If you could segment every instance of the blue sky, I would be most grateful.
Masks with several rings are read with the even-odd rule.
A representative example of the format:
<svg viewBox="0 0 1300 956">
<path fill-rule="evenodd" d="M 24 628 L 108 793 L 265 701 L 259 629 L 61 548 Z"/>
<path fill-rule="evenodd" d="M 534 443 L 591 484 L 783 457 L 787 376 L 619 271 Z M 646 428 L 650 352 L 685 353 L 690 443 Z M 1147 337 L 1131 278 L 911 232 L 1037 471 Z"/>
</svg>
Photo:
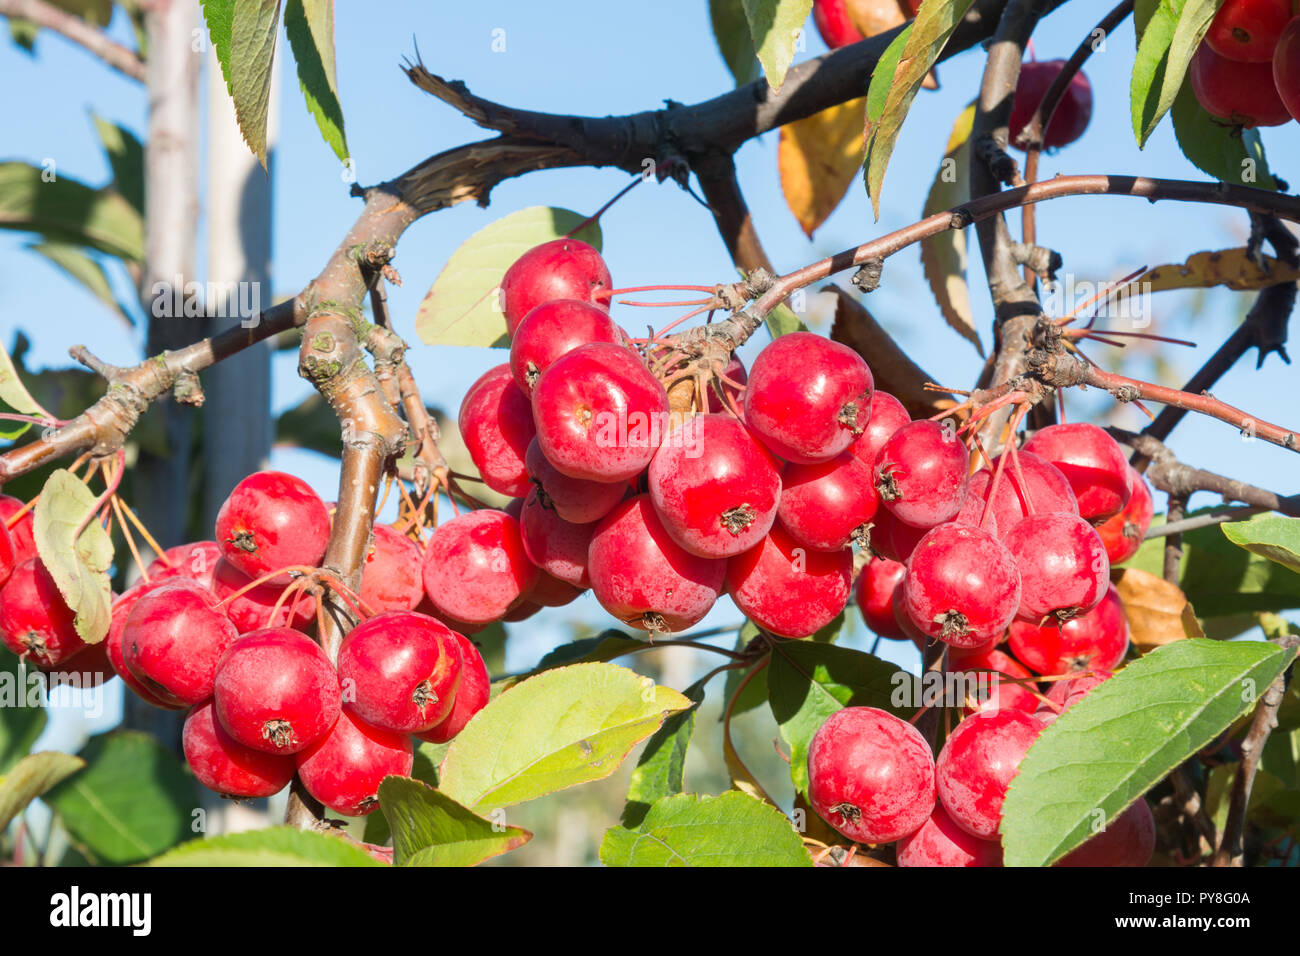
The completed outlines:
<svg viewBox="0 0 1300 956">
<path fill-rule="evenodd" d="M 452 4 L 387 1 L 378 17 L 372 4 L 338 3 L 336 33 L 339 83 L 348 139 L 361 183 L 388 179 L 434 153 L 489 134 L 413 87 L 398 68 L 418 48 L 430 71 L 463 80 L 484 97 L 523 108 L 600 115 L 656 108 L 666 99 L 691 104 L 730 88 L 731 81 L 712 39 L 705 0 L 668 0 L 652 5 L 601 2 Z M 739 174 L 766 250 L 782 272 L 916 220 L 955 117 L 977 89 L 982 61 L 970 52 L 940 67 L 941 91 L 919 95 L 899 141 L 885 184 L 880 222 L 873 222 L 868 198 L 857 184 L 812 243 L 804 238 L 782 199 L 776 169 L 776 133 L 746 144 L 737 155 Z M 0 42 L 0 71 L 11 94 L 0 108 L 5 131 L 0 159 L 56 160 L 61 173 L 98 185 L 110 176 L 90 120 L 91 110 L 143 133 L 146 112 L 142 91 L 58 37 L 44 33 L 35 60 Z M 1245 215 L 1228 209 L 1114 198 L 1066 199 L 1039 207 L 1039 238 L 1063 254 L 1067 273 L 1087 282 L 1115 278 L 1143 264 L 1181 261 L 1193 252 L 1242 244 L 1248 227 Z M 274 155 L 274 288 L 283 295 L 299 291 L 319 270 L 360 209 L 303 104 L 290 64 L 283 63 L 280 136 Z M 675 186 L 646 184 L 619 202 L 604 218 L 605 251 L 616 285 L 718 282 L 736 275 L 706 211 Z M 82 342 L 111 363 L 137 360 L 142 336 L 128 333 L 100 304 L 23 246 L 28 237 L 0 231 L 0 342 L 22 329 L 33 339 L 35 365 L 67 365 L 67 346 Z M 417 305 L 452 251 L 474 231 L 516 209 L 544 203 L 591 213 L 629 180 L 617 170 L 565 170 L 534 174 L 499 185 L 487 210 L 466 203 L 427 217 L 407 231 L 395 262 L 405 281 L 388 295 L 397 330 L 413 343 Z M 1143 152 L 1134 145 L 1127 93 L 1135 39 L 1128 22 L 1086 68 L 1097 98 L 1092 121 L 1082 140 L 1042 162 L 1041 175 L 1106 172 L 1205 179 L 1180 153 L 1167 120 Z M 980 363 L 969 344 L 947 329 L 925 286 L 917 253 L 909 249 L 886 264 L 884 284 L 867 305 L 936 380 L 957 387 L 974 381 Z M 1171 444 L 1186 460 L 1286 492 L 1296 491 L 1292 454 L 1261 442 L 1245 443 L 1226 425 L 1206 420 L 1183 423 Z M 1201 349 L 1165 353 L 1161 381 L 1176 385 L 1212 351 L 1249 302 L 1249 296 L 1214 291 L 1205 296 L 1167 292 L 1156 300 L 1155 330 L 1201 341 Z M 506 358 L 502 351 L 416 347 L 410 357 L 426 399 L 453 411 L 473 378 Z M 1216 387 L 1215 395 L 1273 421 L 1295 424 L 1294 372 L 1273 358 L 1261 373 L 1248 358 Z M 1050 16 L 1039 30 L 1034 50 L 1040 60 L 1067 56 L 1104 11 L 1101 5 L 1075 3 Z M 527 666 L 538 648 L 562 639 L 570 616 L 602 617 L 586 597 L 578 605 L 545 613 L 526 626 L 528 641 L 512 643 L 512 665 Z M 1262 132 L 1275 170 L 1299 183 L 1300 127 L 1290 125 Z M 279 450 L 272 462 L 311 481 L 332 499 L 337 474 L 323 457 Z M 274 405 L 284 410 L 310 393 L 291 352 L 276 358 Z M 1071 415 L 1104 414 L 1115 424 L 1138 428 L 1144 420 L 1133 406 L 1116 411 L 1104 395 L 1069 399 Z M 977 323 L 987 347 L 991 312 L 977 261 L 969 272 Z M 729 605 L 714 612 L 707 624 L 729 623 L 739 615 Z M 826 308 L 814 295 L 807 318 L 815 327 Z M 129 28 L 119 13 L 111 32 L 129 43 Z M 911 647 L 888 649 L 902 663 L 912 663 Z M 620 319 L 638 327 L 646 320 L 625 307 Z M 806 57 L 824 50 L 811 30 Z M 1108 349 L 1096 346 L 1090 353 L 1105 365 Z"/>
</svg>

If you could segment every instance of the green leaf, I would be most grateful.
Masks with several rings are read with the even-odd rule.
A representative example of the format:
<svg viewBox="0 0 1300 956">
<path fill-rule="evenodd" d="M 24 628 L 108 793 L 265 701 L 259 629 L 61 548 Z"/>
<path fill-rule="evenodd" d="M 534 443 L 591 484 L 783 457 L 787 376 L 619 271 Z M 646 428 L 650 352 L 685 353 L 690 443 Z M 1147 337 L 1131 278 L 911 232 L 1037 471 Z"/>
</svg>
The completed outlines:
<svg viewBox="0 0 1300 956">
<path fill-rule="evenodd" d="M 49 241 L 32 244 L 27 247 L 43 256 L 91 293 L 126 323 L 129 327 L 133 325 L 132 317 L 124 305 L 117 300 L 102 265 L 83 251 L 82 247 L 63 242 Z"/>
<path fill-rule="evenodd" d="M 735 703 L 732 711 L 733 717 L 764 704 L 767 699 L 767 669 L 765 667 L 747 683 L 740 697 Z M 724 713 L 726 703 L 731 701 L 745 676 L 758 664 L 757 660 L 747 669 L 727 670 L 723 693 Z M 747 619 L 739 631 L 734 649 L 738 652 L 743 650 L 759 633 L 759 628 Z M 724 718 L 720 714 L 719 721 Z"/>
<path fill-rule="evenodd" d="M 34 509 L 34 536 L 41 561 L 51 575 L 68 606 L 75 612 L 74 625 L 78 634 L 86 643 L 98 643 L 107 635 L 111 619 L 111 584 L 108 572 L 111 566 L 114 551 L 111 539 L 98 520 L 91 518 L 97 503 L 96 496 L 66 469 L 59 469 L 50 474 Z M 77 530 L 84 521 L 86 526 L 77 537 Z"/>
<path fill-rule="evenodd" d="M 532 833 L 522 828 L 484 819 L 441 792 L 410 778 L 388 776 L 379 786 L 380 805 L 393 833 L 394 862 L 402 866 L 471 866 L 521 846 L 532 838 Z"/>
<path fill-rule="evenodd" d="M 77 757 L 57 752 L 45 751 L 24 757 L 4 775 L 0 777 L 0 832 L 34 800 L 83 767 L 85 762 Z"/>
<path fill-rule="evenodd" d="M 790 776 L 798 792 L 806 795 L 808 785 L 807 762 L 808 747 L 814 734 L 831 715 L 846 706 L 871 706 L 905 717 L 911 716 L 920 685 L 916 678 L 895 666 L 866 653 L 841 646 L 804 641 L 781 641 L 774 646 L 768 671 L 768 693 L 773 715 L 790 750 Z"/>
<path fill-rule="evenodd" d="M 280 11 L 280 0 L 202 0 L 204 14 L 227 88 L 232 99 L 242 137 L 266 169 L 266 140 L 271 71 Z"/>
<path fill-rule="evenodd" d="M 1051 864 L 1088 838 L 1098 822 L 1108 823 L 1138 798 L 1254 706 L 1256 700 L 1293 659 L 1295 652 L 1264 642 L 1223 643 L 1201 639 L 1189 639 L 1160 647 L 1135 661 L 1098 687 L 1047 728 L 1027 753 L 1006 795 L 1001 826 L 1006 866 L 1042 866 Z"/>
<path fill-rule="evenodd" d="M 10 38 L 14 44 L 29 55 L 34 55 L 35 40 L 40 28 L 33 22 L 16 16 L 8 17 L 8 26 Z"/>
<path fill-rule="evenodd" d="M 600 859 L 606 866 L 724 866 L 812 866 L 811 857 L 788 819 L 779 810 L 739 791 L 730 791 L 714 797 L 685 794 L 666 797 L 654 803 L 638 828 L 615 827 L 608 830 L 600 848 Z"/>
<path fill-rule="evenodd" d="M 476 811 L 504 807 L 613 774 L 634 745 L 652 734 L 665 718 L 690 706 L 682 695 L 628 669 L 605 663 L 589 663 L 548 670 L 509 688 L 477 714 L 451 744 L 440 771 L 440 790 L 458 802 Z"/>
<path fill-rule="evenodd" d="M 143 220 L 141 214 L 119 193 L 112 189 L 95 190 L 78 181 L 59 174 L 56 166 L 41 168 L 20 162 L 0 162 L 0 228 L 36 232 L 48 238 L 91 247 L 107 254 L 133 262 L 143 261 Z"/>
<path fill-rule="evenodd" d="M 1155 10 L 1142 32 L 1131 79 L 1130 99 L 1134 132 L 1140 148 L 1144 147 L 1151 134 L 1173 104 L 1186 75 L 1191 58 L 1207 30 L 1221 0 L 1168 0 Z"/>
<path fill-rule="evenodd" d="M 1187 595 L 1194 596 L 1195 611 L 1209 636 L 1221 638 L 1231 637 L 1255 626 L 1254 612 L 1277 611 L 1300 607 L 1300 576 L 1283 566 L 1233 543 L 1227 539 L 1224 525 L 1196 529 L 1183 535 L 1183 553 L 1178 584 Z M 1146 539 L 1136 556 L 1125 564 L 1163 576 L 1164 537 Z M 1204 512 L 1192 512 L 1190 517 Z"/>
<path fill-rule="evenodd" d="M 94 123 L 114 176 L 113 186 L 140 214 L 144 213 L 144 149 L 139 139 L 125 127 L 92 113 Z"/>
<path fill-rule="evenodd" d="M 337 836 L 302 830 L 287 825 L 190 841 L 150 860 L 148 866 L 173 867 L 363 867 L 384 865 L 361 849 Z"/>
<path fill-rule="evenodd" d="M 345 162 L 349 159 L 341 105 L 338 98 L 335 56 L 333 0 L 287 0 L 284 15 L 286 32 L 297 66 L 299 82 L 309 110 L 315 119 L 324 139 L 339 159 Z"/>
<path fill-rule="evenodd" d="M 923 240 L 919 245 L 924 274 L 941 312 L 948 325 L 973 344 L 982 358 L 984 352 L 975 324 L 967 277 L 967 230 L 949 229 Z M 972 101 L 959 116 L 950 135 L 945 154 L 927 196 L 922 214 L 923 218 L 961 205 L 969 201 L 969 139 L 975 113 L 975 105 Z"/>
<path fill-rule="evenodd" d="M 13 361 L 7 350 L 0 344 L 0 405 L 6 406 L 19 414 L 44 418 L 45 414 L 42 408 L 31 395 L 18 374 Z M 13 439 L 23 434 L 30 427 L 29 423 L 6 421 L 0 421 L 0 439 Z"/>
<path fill-rule="evenodd" d="M 911 105 L 925 78 L 937 61 L 950 36 L 965 15 L 974 0 L 949 0 L 942 2 L 931 1 L 922 5 L 916 17 L 890 46 L 878 62 L 868 90 L 866 165 L 866 182 L 876 219 L 880 213 L 880 199 L 884 176 L 900 131 Z M 893 58 L 893 48 L 904 36 L 906 40 L 897 55 L 896 66 L 891 68 L 887 60 Z"/>
<path fill-rule="evenodd" d="M 79 754 L 88 764 L 83 771 L 50 792 L 46 799 L 74 840 L 100 863 L 111 865 L 129 864 L 149 859 L 187 838 L 193 831 L 198 800 L 194 781 L 177 757 L 149 735 L 133 731 L 116 731 L 92 737 Z"/>
<path fill-rule="evenodd" d="M 813 6 L 813 0 L 742 0 L 745 18 L 748 23 L 753 46 L 772 89 L 779 89 L 792 62 L 803 29 Z"/>
<path fill-rule="evenodd" d="M 1274 514 L 1260 514 L 1246 521 L 1229 523 L 1221 525 L 1224 536 L 1234 543 L 1252 553 L 1260 555 L 1295 572 L 1300 572 L 1300 518 L 1285 517 Z"/>
<path fill-rule="evenodd" d="M 410 778 L 436 788 L 438 784 L 438 766 L 444 757 L 449 744 L 436 744 L 414 740 L 419 745 L 415 747 L 413 765 Z M 365 842 L 380 845 L 386 845 L 391 841 L 392 835 L 387 819 L 383 812 L 372 812 L 365 817 L 363 836 Z"/>
<path fill-rule="evenodd" d="M 1204 172 L 1224 182 L 1274 189 L 1278 188 L 1269 170 L 1258 129 L 1245 130 L 1229 126 L 1206 111 L 1196 99 L 1189 82 L 1185 82 L 1174 102 L 1171 113 L 1176 140 L 1186 158 Z"/>
<path fill-rule="evenodd" d="M 766 326 L 773 339 L 795 331 L 808 331 L 806 324 L 784 303 L 780 303 L 769 312 L 765 319 Z"/>
<path fill-rule="evenodd" d="M 35 668 L 27 668 L 6 648 L 0 646 L 0 777 L 28 754 L 46 725 L 47 715 L 42 703 L 41 686 Z"/>
<path fill-rule="evenodd" d="M 651 805 L 663 797 L 681 793 L 684 788 L 684 775 L 686 755 L 694 730 L 697 711 L 704 698 L 706 684 L 702 680 L 687 688 L 683 694 L 696 706 L 668 718 L 647 744 L 632 774 L 621 819 L 624 826 L 635 827 L 642 822 Z"/>
<path fill-rule="evenodd" d="M 564 236 L 582 224 L 587 217 L 565 209 L 538 206 L 523 209 L 491 223 L 470 237 L 451 256 L 421 303 L 416 318 L 416 332 L 423 342 L 434 345 L 508 346 L 505 320 L 500 308 L 498 288 L 506 271 L 520 255 L 537 245 Z M 598 249 L 602 243 L 599 223 L 592 223 L 574 235 Z"/>
<path fill-rule="evenodd" d="M 738 87 L 756 79 L 761 71 L 746 19 L 743 0 L 709 0 L 709 8 L 712 31 L 720 53 Z"/>
</svg>

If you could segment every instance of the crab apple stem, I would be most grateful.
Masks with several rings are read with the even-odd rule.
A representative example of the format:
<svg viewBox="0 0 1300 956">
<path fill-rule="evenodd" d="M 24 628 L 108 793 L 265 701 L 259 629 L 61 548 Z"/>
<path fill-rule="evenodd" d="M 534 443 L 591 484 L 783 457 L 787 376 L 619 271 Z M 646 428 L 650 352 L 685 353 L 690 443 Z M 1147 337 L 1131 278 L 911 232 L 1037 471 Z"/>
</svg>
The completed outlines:
<svg viewBox="0 0 1300 956">
<path fill-rule="evenodd" d="M 711 299 L 693 300 L 687 300 L 664 302 L 643 302 L 627 300 L 619 300 L 618 304 L 636 307 L 673 307 L 706 306 L 710 305 L 717 300 Z"/>
<path fill-rule="evenodd" d="M 622 188 L 593 214 L 565 234 L 563 238 L 570 238 L 589 226 L 599 221 L 600 217 L 607 211 L 620 199 L 643 181 L 644 176 L 638 173 L 630 184 Z"/>
<path fill-rule="evenodd" d="M 1024 478 L 1019 457 L 1019 452 L 1014 441 L 1008 444 L 1007 453 L 1010 457 L 1013 471 L 1012 478 L 1017 484 L 1020 492 L 1024 498 L 1027 516 L 1035 514 L 1034 508 L 1028 485 Z"/>
<path fill-rule="evenodd" d="M 708 305 L 704 305 L 689 312 L 685 315 L 669 324 L 655 334 L 654 338 L 659 341 L 666 333 L 692 318 L 704 312 L 709 310 Z M 691 303 L 679 303 L 682 305 L 688 305 Z"/>
<path fill-rule="evenodd" d="M 981 528 L 987 519 L 998 489 L 1007 460 L 1009 456 L 1009 452 L 1000 455 L 987 493 L 986 504 L 981 517 Z M 1008 446 L 1014 446 L 1014 437 L 1020 422 L 1028 411 L 1030 407 L 1030 403 L 1026 402 L 1017 407 L 1008 424 Z"/>
<path fill-rule="evenodd" d="M 295 572 L 305 575 L 313 574 L 317 569 L 303 565 L 291 565 L 267 573 L 251 581 L 236 591 L 228 595 L 214 606 L 219 607 L 257 587 L 283 574 Z"/>
<path fill-rule="evenodd" d="M 117 450 L 113 460 L 116 466 L 110 470 L 107 462 L 102 464 L 98 469 L 92 469 L 87 475 L 87 481 L 97 470 L 101 470 L 105 473 L 106 489 L 96 501 L 90 513 L 80 523 L 76 528 L 73 535 L 73 540 L 77 541 L 90 522 L 94 520 L 100 509 L 106 506 L 115 493 L 125 469 L 125 448 Z"/>
<path fill-rule="evenodd" d="M 322 572 L 318 574 L 319 579 L 330 587 L 344 602 L 360 621 L 374 616 L 375 612 L 367 603 L 363 601 L 358 593 L 351 588 L 340 578 L 332 574 Z"/>
<path fill-rule="evenodd" d="M 299 578 L 288 585 L 281 593 L 268 616 L 266 627 L 276 627 L 275 622 L 282 607 L 290 596 L 295 598 L 286 621 L 286 626 L 290 626 L 294 616 L 299 598 L 309 584 L 309 578 Z"/>
<path fill-rule="evenodd" d="M 123 513 L 120 498 L 114 494 L 110 500 L 111 506 L 117 517 L 124 539 L 131 554 L 141 572 L 141 577 L 147 585 L 150 580 L 146 565 L 141 557 L 129 525 Z"/>
<path fill-rule="evenodd" d="M 151 534 L 127 503 L 119 497 L 118 501 L 126 517 L 141 535 L 149 546 L 169 568 L 175 565 Z"/>
<path fill-rule="evenodd" d="M 673 291 L 686 291 L 708 293 L 713 293 L 716 287 L 712 286 L 688 285 L 670 285 L 652 285 L 633 287 L 627 287 L 609 290 L 598 290 L 595 294 L 597 298 L 610 299 L 614 296 L 642 292 Z"/>
<path fill-rule="evenodd" d="M 1143 339 L 1190 347 L 1197 347 L 1197 343 L 1193 341 L 1157 335 L 1152 333 L 1130 332 L 1111 330 L 1101 330 L 1101 334 L 1110 337 L 1117 337 Z M 1068 329 L 1063 333 L 1068 337 L 1076 338 L 1086 336 L 1089 331 L 1085 329 Z"/>
<path fill-rule="evenodd" d="M 1061 326 L 1067 325 L 1074 321 L 1082 310 L 1132 284 L 1134 280 L 1148 271 L 1148 267 L 1144 265 L 1118 280 L 1107 284 L 1096 293 L 1077 305 L 1070 313 L 1054 321 L 1056 325 Z"/>
<path fill-rule="evenodd" d="M 46 419 L 34 416 L 10 413 L 0 413 L 0 420 L 15 421 L 46 427 L 60 427 L 68 423 L 61 420 L 55 419 Z"/>
</svg>

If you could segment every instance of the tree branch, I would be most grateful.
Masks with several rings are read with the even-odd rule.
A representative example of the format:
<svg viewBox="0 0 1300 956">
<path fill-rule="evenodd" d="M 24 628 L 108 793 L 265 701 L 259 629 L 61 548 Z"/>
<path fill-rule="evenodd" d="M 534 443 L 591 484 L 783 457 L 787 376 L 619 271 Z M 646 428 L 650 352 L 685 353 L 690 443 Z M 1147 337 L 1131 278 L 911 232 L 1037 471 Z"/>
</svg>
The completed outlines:
<svg viewBox="0 0 1300 956">
<path fill-rule="evenodd" d="M 738 180 L 732 155 L 726 152 L 715 152 L 695 163 L 695 171 L 705 199 L 710 207 L 720 234 L 734 263 L 747 274 L 758 268 L 774 271 L 758 237 Z"/>
<path fill-rule="evenodd" d="M 145 78 L 145 63 L 137 53 L 112 40 L 102 31 L 79 17 L 43 0 L 0 0 L 0 16 L 28 20 L 40 27 L 52 30 L 101 59 L 109 66 L 132 79 L 143 82 Z"/>
</svg>

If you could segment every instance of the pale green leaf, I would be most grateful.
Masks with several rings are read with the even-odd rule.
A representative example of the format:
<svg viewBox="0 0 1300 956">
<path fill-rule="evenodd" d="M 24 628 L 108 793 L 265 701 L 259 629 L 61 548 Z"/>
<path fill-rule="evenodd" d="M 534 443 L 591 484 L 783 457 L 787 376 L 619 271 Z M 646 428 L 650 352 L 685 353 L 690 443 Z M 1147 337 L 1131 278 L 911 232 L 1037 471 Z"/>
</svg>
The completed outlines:
<svg viewBox="0 0 1300 956">
<path fill-rule="evenodd" d="M 121 125 L 92 113 L 97 132 L 113 172 L 115 189 L 140 213 L 144 213 L 144 146 L 133 133 Z"/>
<path fill-rule="evenodd" d="M 4 775 L 0 777 L 0 832 L 34 800 L 83 767 L 85 762 L 79 758 L 64 753 L 45 751 L 24 757 Z"/>
<path fill-rule="evenodd" d="M 272 63 L 279 20 L 280 0 L 204 0 L 202 6 L 226 85 L 233 101 L 237 122 L 244 140 L 265 168 L 267 150 L 266 137 Z"/>
<path fill-rule="evenodd" d="M 1229 540 L 1248 551 L 1262 556 L 1295 572 L 1300 572 L 1300 518 L 1285 517 L 1277 514 L 1260 514 L 1247 521 L 1222 524 L 1223 535 Z"/>
<path fill-rule="evenodd" d="M 519 847 L 531 839 L 532 834 L 523 828 L 480 817 L 445 794 L 419 781 L 390 775 L 381 783 L 379 789 L 380 805 L 393 835 L 394 861 L 399 866 L 424 866 L 457 867 L 471 866 Z"/>
<path fill-rule="evenodd" d="M 28 391 L 18 374 L 12 359 L 4 345 L 0 345 L 0 406 L 5 406 L 20 414 L 44 418 L 44 411 Z M 22 422 L 0 421 L 0 439 L 13 439 L 24 433 L 31 426 Z"/>
<path fill-rule="evenodd" d="M 0 162 L 0 228 L 38 233 L 47 238 L 91 247 L 112 256 L 135 262 L 143 260 L 143 217 L 121 194 L 112 189 L 96 190 L 63 175 L 56 164 L 39 167 L 20 162 Z"/>
<path fill-rule="evenodd" d="M 749 26 L 750 37 L 770 86 L 779 90 L 800 44 L 800 35 L 812 9 L 813 0 L 743 0 L 744 13 Z"/>
<path fill-rule="evenodd" d="M 1198 103 L 1189 81 L 1184 83 L 1174 102 L 1171 113 L 1176 140 L 1185 157 L 1202 171 L 1224 182 L 1267 189 L 1277 188 L 1269 169 L 1258 129 L 1235 129 L 1209 113 Z"/>
<path fill-rule="evenodd" d="M 303 830 L 288 826 L 273 827 L 187 842 L 149 861 L 148 866 L 175 867 L 362 867 L 384 865 L 360 848 L 337 836 Z"/>
<path fill-rule="evenodd" d="M 286 34 L 295 58 L 300 86 L 309 110 L 315 119 L 323 138 L 339 159 L 345 162 L 349 159 L 341 105 L 338 96 L 335 55 L 333 0 L 287 0 L 284 13 Z"/>
<path fill-rule="evenodd" d="M 687 688 L 683 693 L 695 706 L 669 718 L 647 743 L 632 774 L 621 819 L 624 826 L 635 827 L 641 823 L 652 804 L 663 797 L 681 793 L 684 789 L 684 775 L 686 755 L 693 734 L 697 712 L 705 694 L 705 682 L 699 681 Z"/>
<path fill-rule="evenodd" d="M 34 535 L 40 560 L 51 575 L 65 601 L 75 614 L 74 623 L 77 632 L 86 643 L 97 643 L 107 635 L 111 618 L 111 588 L 108 572 L 112 564 L 113 546 L 109 536 L 96 519 L 87 520 L 95 509 L 97 499 L 88 487 L 66 470 L 60 469 L 52 473 L 44 485 L 34 511 Z M 86 526 L 77 537 L 77 530 L 84 522 Z"/>
<path fill-rule="evenodd" d="M 1143 27 L 1131 79 L 1130 99 L 1134 131 L 1140 147 L 1144 147 L 1151 134 L 1173 104 L 1184 81 L 1191 58 L 1206 32 L 1221 0 L 1167 0 L 1157 7 Z"/>
<path fill-rule="evenodd" d="M 756 79 L 761 71 L 746 19 L 743 0 L 709 0 L 710 20 L 714 37 L 720 53 L 738 87 Z"/>
</svg>

